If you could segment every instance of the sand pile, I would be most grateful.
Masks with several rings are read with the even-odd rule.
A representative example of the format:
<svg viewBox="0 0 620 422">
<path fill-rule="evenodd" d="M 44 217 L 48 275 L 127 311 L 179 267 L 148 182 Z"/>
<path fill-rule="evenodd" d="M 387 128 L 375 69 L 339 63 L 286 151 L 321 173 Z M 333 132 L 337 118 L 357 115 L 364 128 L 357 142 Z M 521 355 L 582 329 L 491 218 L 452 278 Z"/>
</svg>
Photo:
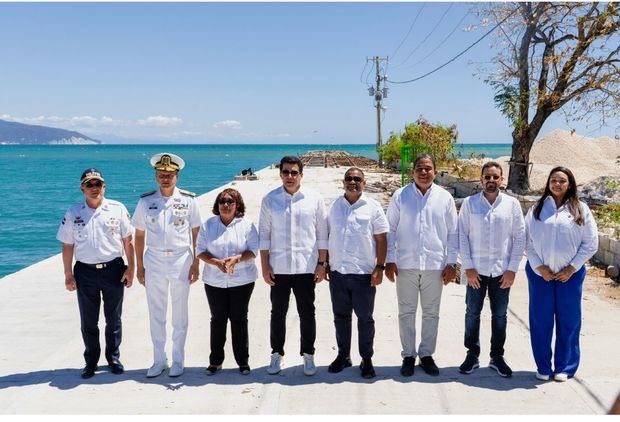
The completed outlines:
<svg viewBox="0 0 620 422">
<path fill-rule="evenodd" d="M 530 160 L 533 164 L 530 180 L 531 190 L 543 189 L 551 169 L 559 165 L 569 168 L 574 174 L 578 185 L 583 185 L 601 176 L 611 176 L 616 177 L 620 176 L 620 164 L 615 163 L 620 154 L 620 140 L 607 137 L 592 138 L 579 135 L 563 130 L 557 129 L 535 142 L 530 153 Z M 501 162 L 505 172 L 507 172 L 509 157 L 503 157 L 497 161 Z"/>
</svg>

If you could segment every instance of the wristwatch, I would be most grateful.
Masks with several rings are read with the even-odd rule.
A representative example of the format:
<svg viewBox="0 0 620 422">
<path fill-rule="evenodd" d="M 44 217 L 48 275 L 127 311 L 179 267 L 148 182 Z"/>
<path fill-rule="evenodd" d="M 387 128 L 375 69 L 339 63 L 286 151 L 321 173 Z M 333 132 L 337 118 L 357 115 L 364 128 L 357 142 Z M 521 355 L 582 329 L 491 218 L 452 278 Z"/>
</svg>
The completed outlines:
<svg viewBox="0 0 620 422">
<path fill-rule="evenodd" d="M 374 267 L 382 270 L 386 270 L 384 269 L 386 268 L 384 264 L 378 264 Z"/>
<path fill-rule="evenodd" d="M 325 268 L 327 268 L 329 265 L 328 261 L 319 261 L 318 260 L 317 265 L 322 266 Z"/>
</svg>

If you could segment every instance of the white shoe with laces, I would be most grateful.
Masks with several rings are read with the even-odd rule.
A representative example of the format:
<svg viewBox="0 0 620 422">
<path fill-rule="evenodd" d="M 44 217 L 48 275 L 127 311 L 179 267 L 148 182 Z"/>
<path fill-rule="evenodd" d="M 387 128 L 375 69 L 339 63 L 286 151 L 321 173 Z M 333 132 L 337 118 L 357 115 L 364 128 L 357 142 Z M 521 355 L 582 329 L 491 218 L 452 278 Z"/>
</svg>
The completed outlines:
<svg viewBox="0 0 620 422">
<path fill-rule="evenodd" d="M 549 375 L 541 374 L 537 372 L 536 373 L 536 377 L 538 380 L 545 381 L 549 381 L 550 377 Z"/>
<path fill-rule="evenodd" d="M 312 355 L 305 353 L 303 355 L 303 366 L 304 374 L 308 376 L 311 376 L 317 373 L 317 369 L 314 363 L 314 359 L 313 355 Z"/>
<path fill-rule="evenodd" d="M 281 371 L 281 367 L 282 355 L 276 352 L 271 355 L 271 361 L 269 366 L 267 370 L 268 374 L 273 375 L 277 374 Z"/>
</svg>

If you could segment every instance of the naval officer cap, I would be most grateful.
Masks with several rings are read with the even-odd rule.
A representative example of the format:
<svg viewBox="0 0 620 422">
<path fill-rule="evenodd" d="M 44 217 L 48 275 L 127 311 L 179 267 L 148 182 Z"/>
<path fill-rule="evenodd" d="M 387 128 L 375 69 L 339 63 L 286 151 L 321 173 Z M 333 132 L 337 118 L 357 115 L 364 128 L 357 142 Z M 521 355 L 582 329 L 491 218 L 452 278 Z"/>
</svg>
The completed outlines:
<svg viewBox="0 0 620 422">
<path fill-rule="evenodd" d="M 83 184 L 89 181 L 94 179 L 99 180 L 102 182 L 106 182 L 102 176 L 101 172 L 95 168 L 89 168 L 84 171 L 81 176 L 81 182 L 79 183 Z"/>
<path fill-rule="evenodd" d="M 168 153 L 159 153 L 151 157 L 150 162 L 153 167 L 157 170 L 164 171 L 178 171 L 184 168 L 185 164 L 184 160 L 180 157 L 174 154 Z"/>
</svg>

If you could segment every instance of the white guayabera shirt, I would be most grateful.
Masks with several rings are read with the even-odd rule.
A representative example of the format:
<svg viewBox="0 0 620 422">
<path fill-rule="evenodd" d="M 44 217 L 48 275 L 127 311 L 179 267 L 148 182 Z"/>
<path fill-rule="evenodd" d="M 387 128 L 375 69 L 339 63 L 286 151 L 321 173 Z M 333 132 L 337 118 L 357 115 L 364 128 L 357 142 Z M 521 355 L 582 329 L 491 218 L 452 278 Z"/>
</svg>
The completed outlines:
<svg viewBox="0 0 620 422">
<path fill-rule="evenodd" d="M 458 232 L 457 213 L 454 200 L 450 193 L 433 183 L 424 196 L 414 183 L 413 183 L 395 191 L 388 207 L 387 214 L 389 225 L 387 262 L 396 263 L 397 267 L 403 269 L 432 270 L 443 270 L 448 263 L 456 263 L 458 252 Z"/>
<path fill-rule="evenodd" d="M 246 251 L 252 251 L 256 257 L 258 253 L 258 232 L 252 221 L 247 217 L 235 218 L 226 226 L 222 222 L 220 216 L 216 215 L 206 220 L 201 226 L 197 240 L 196 249 L 197 256 L 206 251 L 214 257 L 220 259 L 242 254 Z M 258 276 L 255 260 L 239 261 L 235 266 L 232 274 L 225 274 L 216 266 L 205 263 L 202 279 L 204 283 L 214 287 L 225 288 L 239 286 L 254 282 Z"/>
<path fill-rule="evenodd" d="M 548 266 L 554 274 L 571 264 L 578 271 L 598 250 L 598 231 L 596 223 L 588 206 L 583 203 L 579 203 L 584 221 L 583 225 L 577 225 L 566 203 L 558 209 L 551 194 L 545 199 L 539 221 L 534 217 L 533 213 L 535 206 L 531 207 L 526 216 L 525 221 L 527 237 L 526 255 L 530 265 L 536 274 L 540 275 L 536 268 L 542 265 Z"/>
<path fill-rule="evenodd" d="M 506 270 L 517 272 L 525 250 L 525 231 L 524 220 L 519 200 L 500 192 L 494 203 L 490 204 L 482 192 L 464 199 L 459 214 L 459 243 L 463 269 L 475 269 L 481 275 L 492 277 L 496 277 L 503 274 Z"/>
<path fill-rule="evenodd" d="M 373 235 L 387 233 L 389 229 L 387 219 L 380 204 L 372 198 L 368 198 L 363 194 L 354 204 L 350 204 L 344 195 L 336 199 L 332 204 L 328 215 L 329 237 L 329 253 L 330 269 L 343 274 L 371 274 L 376 264 L 376 243 Z"/>
<path fill-rule="evenodd" d="M 314 273 L 318 260 L 318 249 L 328 249 L 328 233 L 326 211 L 323 198 L 318 193 L 302 187 L 295 193 L 291 195 L 281 186 L 269 192 L 262 200 L 259 225 L 259 249 L 264 250 L 269 250 L 269 262 L 275 274 L 301 274 Z"/>
</svg>

